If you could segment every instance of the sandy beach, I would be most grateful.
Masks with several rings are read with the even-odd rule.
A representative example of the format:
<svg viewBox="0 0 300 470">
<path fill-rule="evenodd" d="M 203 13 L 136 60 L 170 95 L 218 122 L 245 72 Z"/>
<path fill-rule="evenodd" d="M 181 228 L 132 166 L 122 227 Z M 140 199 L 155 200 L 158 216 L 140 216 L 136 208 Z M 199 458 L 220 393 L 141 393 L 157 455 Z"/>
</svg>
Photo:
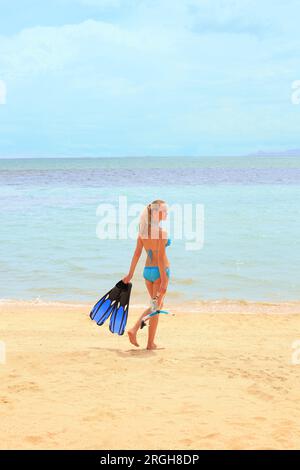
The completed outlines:
<svg viewBox="0 0 300 470">
<path fill-rule="evenodd" d="M 140 332 L 140 350 L 130 346 L 126 335 L 119 337 L 110 333 L 107 325 L 99 327 L 89 319 L 89 305 L 84 305 L 5 302 L 0 305 L 0 339 L 6 347 L 6 362 L 0 365 L 0 449 L 271 449 L 296 449 L 300 447 L 300 365 L 292 364 L 293 342 L 300 339 L 300 303 L 201 302 L 172 308 L 176 316 L 160 318 L 158 344 L 165 348 L 155 351 L 145 351 L 147 328 Z M 141 311 L 136 307 L 131 307 L 129 326 Z"/>
</svg>

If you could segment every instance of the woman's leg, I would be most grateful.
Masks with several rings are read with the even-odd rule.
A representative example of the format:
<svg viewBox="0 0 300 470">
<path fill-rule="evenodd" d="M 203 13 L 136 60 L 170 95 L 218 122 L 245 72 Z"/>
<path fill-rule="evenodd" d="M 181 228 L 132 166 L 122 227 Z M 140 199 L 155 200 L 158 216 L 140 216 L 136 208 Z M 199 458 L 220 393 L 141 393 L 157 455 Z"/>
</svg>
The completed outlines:
<svg viewBox="0 0 300 470">
<path fill-rule="evenodd" d="M 144 311 L 135 324 L 129 331 L 128 329 L 128 334 L 130 342 L 136 346 L 140 346 L 137 342 L 136 335 L 139 330 L 143 319 L 147 314 L 151 313 L 151 309 L 150 307 Z M 153 284 L 156 284 L 149 281 L 145 280 L 146 286 L 148 290 L 150 297 L 153 298 Z"/>
<path fill-rule="evenodd" d="M 148 349 L 155 349 L 156 347 L 154 341 L 157 328 L 159 319 L 159 315 L 154 315 L 156 316 L 151 317 L 149 321 L 148 338 L 147 350 Z M 152 291 L 151 296 L 152 298 L 156 297 L 161 283 L 160 278 L 153 283 L 152 284 Z M 161 302 L 160 309 L 163 305 Z"/>
</svg>

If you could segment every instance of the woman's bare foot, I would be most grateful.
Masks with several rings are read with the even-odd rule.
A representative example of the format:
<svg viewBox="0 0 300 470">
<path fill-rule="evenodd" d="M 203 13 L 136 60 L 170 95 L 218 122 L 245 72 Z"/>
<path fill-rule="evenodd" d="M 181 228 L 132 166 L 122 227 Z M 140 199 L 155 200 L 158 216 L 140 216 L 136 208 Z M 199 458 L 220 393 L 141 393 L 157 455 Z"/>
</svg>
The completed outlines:
<svg viewBox="0 0 300 470">
<path fill-rule="evenodd" d="M 138 345 L 136 337 L 136 332 L 135 332 L 131 330 L 130 329 L 127 333 L 131 344 L 136 345 L 134 346 L 139 347 L 139 343 Z"/>
<path fill-rule="evenodd" d="M 149 350 L 152 350 L 157 349 L 157 345 L 155 343 L 151 343 L 153 344 L 147 345 L 147 349 Z"/>
</svg>

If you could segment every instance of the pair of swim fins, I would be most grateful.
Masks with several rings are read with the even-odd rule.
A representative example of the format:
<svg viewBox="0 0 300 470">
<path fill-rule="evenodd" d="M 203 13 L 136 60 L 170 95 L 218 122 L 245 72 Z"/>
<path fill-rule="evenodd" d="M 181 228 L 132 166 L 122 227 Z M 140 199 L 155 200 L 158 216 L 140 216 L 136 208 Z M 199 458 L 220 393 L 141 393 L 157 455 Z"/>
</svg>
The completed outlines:
<svg viewBox="0 0 300 470">
<path fill-rule="evenodd" d="M 120 335 L 124 334 L 128 316 L 130 296 L 131 295 L 132 283 L 126 284 L 121 280 L 97 302 L 90 313 L 90 318 L 95 321 L 98 325 L 102 325 L 110 316 L 109 330 L 113 333 Z"/>
</svg>

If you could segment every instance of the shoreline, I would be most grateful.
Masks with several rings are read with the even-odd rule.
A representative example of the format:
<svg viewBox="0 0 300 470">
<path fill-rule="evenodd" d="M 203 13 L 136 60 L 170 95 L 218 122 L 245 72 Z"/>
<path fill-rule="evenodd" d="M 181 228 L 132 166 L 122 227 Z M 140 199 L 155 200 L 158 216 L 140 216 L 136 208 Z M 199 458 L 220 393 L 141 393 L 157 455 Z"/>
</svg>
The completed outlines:
<svg viewBox="0 0 300 470">
<path fill-rule="evenodd" d="M 224 299 L 218 300 L 204 300 L 184 302 L 165 302 L 165 307 L 177 313 L 188 310 L 191 313 L 212 313 L 225 314 L 229 313 L 244 314 L 300 314 L 300 301 L 284 301 L 280 302 L 266 301 L 234 300 Z M 0 311 L 2 307 L 16 305 L 16 306 L 49 307 L 83 308 L 88 312 L 92 309 L 94 303 L 84 302 L 56 301 L 50 301 L 38 299 L 27 300 L 7 299 L 0 299 Z M 131 303 L 129 311 L 136 310 L 142 311 L 149 306 L 145 303 Z"/>
</svg>

